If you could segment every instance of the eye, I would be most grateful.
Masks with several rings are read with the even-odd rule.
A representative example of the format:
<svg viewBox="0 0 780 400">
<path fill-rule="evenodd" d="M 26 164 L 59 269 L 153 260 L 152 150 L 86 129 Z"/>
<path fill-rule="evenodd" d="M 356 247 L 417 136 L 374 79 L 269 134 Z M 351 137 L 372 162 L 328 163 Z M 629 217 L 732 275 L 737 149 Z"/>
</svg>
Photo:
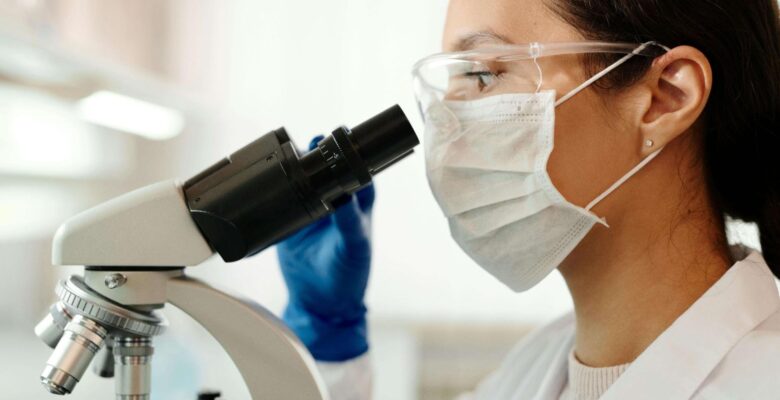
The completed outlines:
<svg viewBox="0 0 780 400">
<path fill-rule="evenodd" d="M 485 90 L 495 83 L 495 81 L 498 76 L 494 73 L 490 71 L 475 71 L 467 72 L 463 75 L 468 78 L 475 80 L 481 92 Z"/>
<path fill-rule="evenodd" d="M 446 93 L 445 97 L 450 100 L 466 100 L 479 98 L 487 95 L 501 86 L 504 73 L 486 65 L 479 65 L 473 62 L 461 63 L 451 66 L 448 71 L 448 76 Z"/>
</svg>

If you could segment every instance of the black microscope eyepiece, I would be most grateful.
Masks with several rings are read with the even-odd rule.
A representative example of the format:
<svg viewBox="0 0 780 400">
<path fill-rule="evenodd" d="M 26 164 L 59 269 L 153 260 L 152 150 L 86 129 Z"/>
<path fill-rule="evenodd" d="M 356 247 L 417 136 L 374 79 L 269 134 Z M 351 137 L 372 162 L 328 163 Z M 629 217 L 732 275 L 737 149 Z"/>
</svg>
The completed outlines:
<svg viewBox="0 0 780 400">
<path fill-rule="evenodd" d="M 371 182 L 373 176 L 411 153 L 419 142 L 413 129 L 400 107 L 396 105 L 351 129 L 341 127 L 319 142 L 315 148 L 301 157 L 283 127 L 272 131 L 200 173 L 186 182 L 183 189 L 191 215 L 206 239 L 225 261 L 236 261 L 261 251 L 312 222 L 330 213 L 346 198 Z"/>
<path fill-rule="evenodd" d="M 408 155 L 419 142 L 409 122 L 400 107 L 396 105 L 359 125 L 351 130 L 345 127 L 340 127 L 318 143 L 316 148 L 300 158 L 301 165 L 319 199 L 339 203 L 338 198 L 348 195 L 371 182 L 372 177 L 385 168 Z"/>
<path fill-rule="evenodd" d="M 357 151 L 364 159 L 372 176 L 409 154 L 419 142 L 412 127 L 400 107 L 396 105 L 353 128 L 350 136 L 354 141 Z"/>
</svg>

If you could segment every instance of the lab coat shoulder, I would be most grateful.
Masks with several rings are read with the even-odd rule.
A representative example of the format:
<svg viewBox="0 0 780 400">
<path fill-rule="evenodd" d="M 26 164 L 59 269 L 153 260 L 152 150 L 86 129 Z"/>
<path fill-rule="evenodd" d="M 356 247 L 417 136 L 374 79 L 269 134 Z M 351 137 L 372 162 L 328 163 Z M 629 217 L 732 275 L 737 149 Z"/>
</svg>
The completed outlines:
<svg viewBox="0 0 780 400">
<path fill-rule="evenodd" d="M 529 399 L 536 396 L 547 387 L 558 387 L 558 382 L 551 382 L 566 377 L 558 372 L 565 367 L 566 356 L 571 349 L 573 341 L 575 328 L 575 319 L 573 313 L 568 313 L 548 324 L 530 333 L 517 344 L 507 355 L 498 369 L 493 372 L 478 385 L 473 392 L 461 395 L 457 400 Z"/>
<path fill-rule="evenodd" d="M 566 360 L 567 356 L 561 354 L 570 350 L 574 334 L 574 314 L 569 313 L 530 333 L 515 346 L 504 360 L 501 367 L 484 379 L 473 392 L 465 393 L 459 396 L 457 400 L 489 400 L 504 399 L 511 400 L 518 399 L 527 400 L 532 398 L 528 393 L 537 393 L 543 385 L 549 386 L 549 382 L 564 376 L 560 374 L 561 360 Z M 338 363 L 317 362 L 317 366 L 333 400 L 366 400 L 371 398 L 372 387 L 370 355 L 366 354 L 355 359 Z"/>
<path fill-rule="evenodd" d="M 742 338 L 726 355 L 722 361 L 707 378 L 695 397 L 704 399 L 765 398 L 769 394 L 780 396 L 780 311 L 778 311 Z"/>
<path fill-rule="evenodd" d="M 620 400 L 628 398 L 639 400 L 672 399 L 716 400 L 723 399 L 780 399 L 780 297 L 775 277 L 759 252 L 752 252 L 733 265 L 725 274 L 642 353 L 609 389 L 603 396 L 602 400 Z"/>
</svg>

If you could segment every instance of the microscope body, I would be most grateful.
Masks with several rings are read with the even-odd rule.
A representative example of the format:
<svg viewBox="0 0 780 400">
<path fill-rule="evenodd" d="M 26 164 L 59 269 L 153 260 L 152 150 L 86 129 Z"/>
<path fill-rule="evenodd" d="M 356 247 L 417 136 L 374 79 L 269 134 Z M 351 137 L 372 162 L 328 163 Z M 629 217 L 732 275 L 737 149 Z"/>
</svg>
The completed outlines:
<svg viewBox="0 0 780 400">
<path fill-rule="evenodd" d="M 396 105 L 350 131 L 342 126 L 301 157 L 283 129 L 274 130 L 183 183 L 168 180 L 132 191 L 77 215 L 65 222 L 54 235 L 52 264 L 85 266 L 84 276 L 72 275 L 57 286 L 57 301 L 34 331 L 53 351 L 41 376 L 42 385 L 53 394 L 70 394 L 91 363 L 99 376 L 114 377 L 117 400 L 149 400 L 154 336 L 164 333 L 167 323 L 161 311 L 166 303 L 174 304 L 206 328 L 236 364 L 253 399 L 327 399 L 327 394 L 310 353 L 277 317 L 258 304 L 238 298 L 185 275 L 185 267 L 196 266 L 217 253 L 227 262 L 240 260 L 265 249 L 304 226 L 333 211 L 340 201 L 371 182 L 372 176 L 409 154 L 419 142 L 402 111 Z"/>
<path fill-rule="evenodd" d="M 259 305 L 228 294 L 185 275 L 183 266 L 200 264 L 214 254 L 189 215 L 182 186 L 173 180 L 151 185 L 126 194 L 73 217 L 62 225 L 55 235 L 52 261 L 56 265 L 86 265 L 83 276 L 75 275 L 60 283 L 56 293 L 59 300 L 36 330 L 46 343 L 55 348 L 42 375 L 42 383 L 54 394 L 66 394 L 72 391 L 94 357 L 93 364 L 96 374 L 115 378 L 116 399 L 146 400 L 151 396 L 151 363 L 153 356 L 153 337 L 163 333 L 168 325 L 160 311 L 166 303 L 175 305 L 202 325 L 220 344 L 237 366 L 253 398 L 275 398 L 326 399 L 327 395 L 310 355 L 293 334 L 271 313 Z"/>
</svg>

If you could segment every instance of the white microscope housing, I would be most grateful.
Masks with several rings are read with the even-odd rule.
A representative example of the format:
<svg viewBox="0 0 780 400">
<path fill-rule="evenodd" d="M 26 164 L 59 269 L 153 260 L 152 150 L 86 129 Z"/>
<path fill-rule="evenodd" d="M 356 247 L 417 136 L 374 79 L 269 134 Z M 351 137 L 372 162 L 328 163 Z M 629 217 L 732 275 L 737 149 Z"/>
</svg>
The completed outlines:
<svg viewBox="0 0 780 400">
<path fill-rule="evenodd" d="M 134 268 L 146 268 L 196 266 L 212 256 L 214 252 L 205 240 L 191 217 L 180 185 L 172 180 L 151 185 L 131 192 L 97 206 L 71 218 L 61 225 L 54 236 L 52 254 L 52 265 L 120 266 Z"/>
<path fill-rule="evenodd" d="M 234 361 L 246 383 L 252 398 L 305 399 L 326 399 L 327 395 L 310 355 L 293 334 L 275 317 L 260 305 L 231 296 L 185 275 L 183 266 L 200 264 L 214 254 L 190 217 L 181 186 L 172 180 L 151 185 L 126 194 L 72 217 L 61 226 L 55 235 L 52 260 L 54 265 L 85 265 L 84 276 L 72 276 L 60 283 L 57 292 L 59 300 L 36 328 L 36 333 L 54 349 L 41 376 L 42 383 L 53 394 L 71 393 L 90 364 L 99 376 L 115 378 L 116 399 L 150 399 L 151 381 L 152 338 L 164 332 L 167 324 L 159 310 L 167 303 L 173 304 L 191 316 L 210 332 Z"/>
</svg>

